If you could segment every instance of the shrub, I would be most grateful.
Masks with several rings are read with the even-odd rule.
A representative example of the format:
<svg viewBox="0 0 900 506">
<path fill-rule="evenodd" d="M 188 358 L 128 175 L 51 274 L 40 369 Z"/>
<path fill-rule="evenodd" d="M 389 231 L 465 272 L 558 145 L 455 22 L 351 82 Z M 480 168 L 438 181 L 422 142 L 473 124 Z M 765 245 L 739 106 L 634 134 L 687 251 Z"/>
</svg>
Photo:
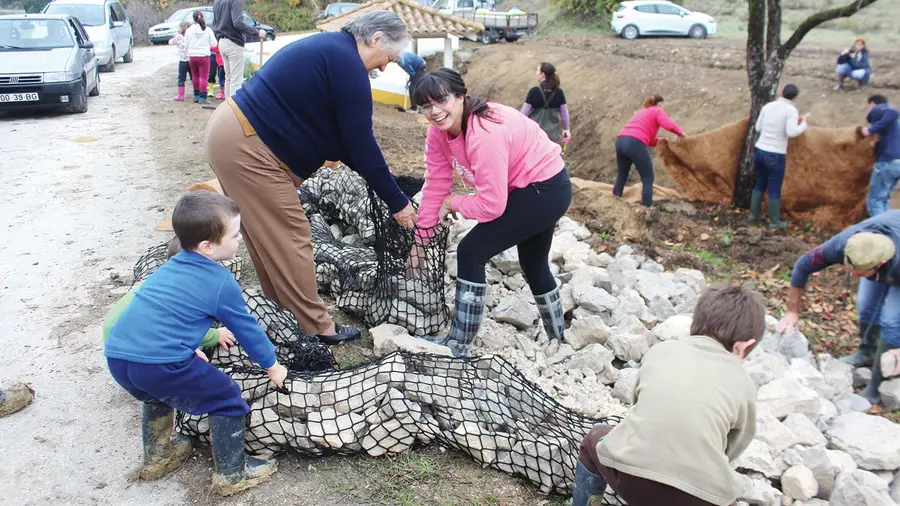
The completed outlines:
<svg viewBox="0 0 900 506">
<path fill-rule="evenodd" d="M 267 0 L 259 0 L 250 4 L 245 3 L 245 9 L 261 22 L 273 26 L 279 31 L 306 30 L 310 30 L 315 28 L 315 22 L 312 11 L 307 7 L 299 5 L 293 5 L 288 1 L 283 0 L 273 4 Z"/>
<path fill-rule="evenodd" d="M 619 0 L 550 0 L 553 5 L 562 11 L 585 16 L 605 17 L 618 7 Z"/>
<path fill-rule="evenodd" d="M 122 3 L 132 24 L 133 41 L 135 45 L 150 45 L 148 31 L 150 27 L 164 21 L 175 10 L 167 0 L 128 0 Z"/>
</svg>

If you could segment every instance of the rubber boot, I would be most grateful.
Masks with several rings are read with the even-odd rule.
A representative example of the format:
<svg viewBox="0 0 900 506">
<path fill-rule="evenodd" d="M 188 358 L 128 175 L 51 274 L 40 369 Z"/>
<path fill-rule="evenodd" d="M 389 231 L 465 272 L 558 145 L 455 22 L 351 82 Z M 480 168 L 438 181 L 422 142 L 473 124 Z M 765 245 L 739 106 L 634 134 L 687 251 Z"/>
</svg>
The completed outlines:
<svg viewBox="0 0 900 506">
<path fill-rule="evenodd" d="M 174 410 L 164 404 L 144 402 L 143 407 L 142 418 L 143 464 L 136 472 L 137 477 L 144 480 L 153 480 L 158 479 L 180 468 L 189 457 L 192 450 L 192 442 L 188 437 L 178 434 L 173 437 Z"/>
<path fill-rule="evenodd" d="M 868 325 L 860 323 L 859 327 L 860 337 L 860 343 L 856 352 L 851 355 L 842 357 L 838 360 L 857 368 L 864 367 L 872 365 L 873 359 L 877 348 L 877 344 L 880 340 L 881 326 L 872 324 L 870 330 Z"/>
<path fill-rule="evenodd" d="M 27 384 L 15 384 L 4 390 L 0 390 L 0 417 L 4 417 L 22 410 L 32 402 L 34 398 L 34 392 Z"/>
<path fill-rule="evenodd" d="M 751 196 L 749 221 L 753 222 L 757 222 L 761 220 L 761 205 L 763 194 L 761 191 L 754 190 Z"/>
<path fill-rule="evenodd" d="M 199 94 L 199 98 L 198 102 L 201 104 L 207 104 L 209 103 L 208 98 L 207 91 L 201 91 Z"/>
<path fill-rule="evenodd" d="M 783 229 L 788 226 L 788 222 L 780 219 L 780 211 L 781 203 L 780 199 L 769 199 L 768 205 L 769 223 L 768 228 L 773 229 Z"/>
<path fill-rule="evenodd" d="M 488 287 L 485 283 L 474 283 L 457 278 L 455 303 L 448 335 L 435 337 L 427 336 L 423 339 L 449 347 L 454 356 L 461 357 L 468 356 L 468 351 L 475 338 L 484 318 L 485 298 Z"/>
<path fill-rule="evenodd" d="M 215 99 L 219 100 L 223 100 L 225 99 L 224 90 L 220 88 L 219 92 L 214 95 Z"/>
<path fill-rule="evenodd" d="M 590 506 L 592 497 L 603 494 L 607 485 L 606 479 L 601 475 L 594 474 L 578 459 L 575 471 L 575 479 L 571 506 Z"/>
<path fill-rule="evenodd" d="M 256 486 L 262 483 L 277 471 L 277 460 L 262 460 L 247 456 L 244 452 L 246 416 L 210 416 L 209 420 L 213 457 L 215 469 L 212 480 L 212 486 L 215 493 L 224 496 L 228 496 Z"/>
<path fill-rule="evenodd" d="M 565 320 L 563 307 L 558 287 L 545 294 L 534 296 L 535 301 L 547 335 L 551 339 L 557 339 L 564 341 Z"/>
<path fill-rule="evenodd" d="M 193 102 L 198 104 L 200 96 L 200 92 L 196 90 L 194 90 L 194 95 Z"/>
<path fill-rule="evenodd" d="M 208 83 L 207 92 L 207 97 L 214 94 L 214 87 L 215 87 L 214 83 Z"/>
<path fill-rule="evenodd" d="M 178 88 L 178 92 L 177 96 L 173 99 L 174 101 L 183 102 L 185 97 L 185 87 L 183 86 L 179 86 Z"/>
<path fill-rule="evenodd" d="M 887 344 L 884 339 L 880 339 L 877 348 L 873 362 L 871 380 L 867 386 L 859 395 L 865 398 L 873 405 L 880 404 L 881 400 L 879 388 L 884 378 L 883 377 L 881 362 L 880 357 L 890 350 L 897 349 L 897 347 Z"/>
</svg>

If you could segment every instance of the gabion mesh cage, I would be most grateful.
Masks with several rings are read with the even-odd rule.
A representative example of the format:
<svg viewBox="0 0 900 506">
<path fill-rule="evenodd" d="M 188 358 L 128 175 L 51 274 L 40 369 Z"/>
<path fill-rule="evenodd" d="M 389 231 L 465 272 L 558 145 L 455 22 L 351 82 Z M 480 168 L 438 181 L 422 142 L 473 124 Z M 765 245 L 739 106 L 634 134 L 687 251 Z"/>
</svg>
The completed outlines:
<svg viewBox="0 0 900 506">
<path fill-rule="evenodd" d="M 410 253 L 413 247 L 415 232 L 404 229 L 397 224 L 384 202 L 371 191 L 361 177 L 345 166 L 334 169 L 323 167 L 297 190 L 309 219 L 314 247 L 317 279 L 320 291 L 334 297 L 339 308 L 358 317 L 369 327 L 387 323 L 403 326 L 413 335 L 439 335 L 449 322 L 449 308 L 446 302 L 444 277 L 448 230 L 441 225 L 419 232 L 431 238 L 427 244 L 417 246 L 418 266 L 410 265 Z M 406 176 L 396 178 L 401 189 L 412 199 L 422 186 L 423 180 Z"/>
</svg>

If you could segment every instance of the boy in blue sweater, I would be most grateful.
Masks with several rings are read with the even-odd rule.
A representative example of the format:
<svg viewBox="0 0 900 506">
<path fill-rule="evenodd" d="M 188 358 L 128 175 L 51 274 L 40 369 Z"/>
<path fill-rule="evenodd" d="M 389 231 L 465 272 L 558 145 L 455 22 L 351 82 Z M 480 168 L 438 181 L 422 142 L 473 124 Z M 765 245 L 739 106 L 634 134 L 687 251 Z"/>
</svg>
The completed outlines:
<svg viewBox="0 0 900 506">
<path fill-rule="evenodd" d="M 174 408 L 194 415 L 209 414 L 214 463 L 213 490 L 222 495 L 230 495 L 258 484 L 275 472 L 277 463 L 247 457 L 244 452 L 244 429 L 249 406 L 241 397 L 241 390 L 231 378 L 210 364 L 197 348 L 214 320 L 222 322 L 233 332 L 249 357 L 267 372 L 269 378 L 278 388 L 282 385 L 288 371 L 277 362 L 273 344 L 248 310 L 239 285 L 228 270 L 216 262 L 233 258 L 241 241 L 239 212 L 235 202 L 226 196 L 208 191 L 193 191 L 183 195 L 176 204 L 171 223 L 183 249 L 148 277 L 110 331 L 104 350 L 111 375 L 127 392 L 143 403 L 142 426 L 144 461 L 136 476 L 143 479 L 159 478 L 179 468 L 191 453 L 191 441 L 182 435 L 172 435 Z"/>
</svg>

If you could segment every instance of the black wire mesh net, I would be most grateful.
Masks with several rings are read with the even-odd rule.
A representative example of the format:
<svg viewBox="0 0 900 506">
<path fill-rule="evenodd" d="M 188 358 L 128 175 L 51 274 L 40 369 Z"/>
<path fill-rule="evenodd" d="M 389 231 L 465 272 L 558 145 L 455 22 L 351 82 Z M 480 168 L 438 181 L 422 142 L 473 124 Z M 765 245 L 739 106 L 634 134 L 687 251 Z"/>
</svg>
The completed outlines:
<svg viewBox="0 0 900 506">
<path fill-rule="evenodd" d="M 410 264 L 410 254 L 415 243 L 415 232 L 404 229 L 395 221 L 386 204 L 371 191 L 363 179 L 345 166 L 334 169 L 323 167 L 297 190 L 310 222 L 319 291 L 334 297 L 339 308 L 360 318 L 370 328 L 385 323 L 400 325 L 414 335 L 440 335 L 449 321 L 449 308 L 446 302 L 444 277 L 448 230 L 441 226 L 419 231 L 420 236 L 428 237 L 427 244 L 421 242 L 415 247 L 417 264 Z M 397 176 L 397 183 L 411 200 L 421 189 L 423 180 L 406 176 Z"/>
</svg>

